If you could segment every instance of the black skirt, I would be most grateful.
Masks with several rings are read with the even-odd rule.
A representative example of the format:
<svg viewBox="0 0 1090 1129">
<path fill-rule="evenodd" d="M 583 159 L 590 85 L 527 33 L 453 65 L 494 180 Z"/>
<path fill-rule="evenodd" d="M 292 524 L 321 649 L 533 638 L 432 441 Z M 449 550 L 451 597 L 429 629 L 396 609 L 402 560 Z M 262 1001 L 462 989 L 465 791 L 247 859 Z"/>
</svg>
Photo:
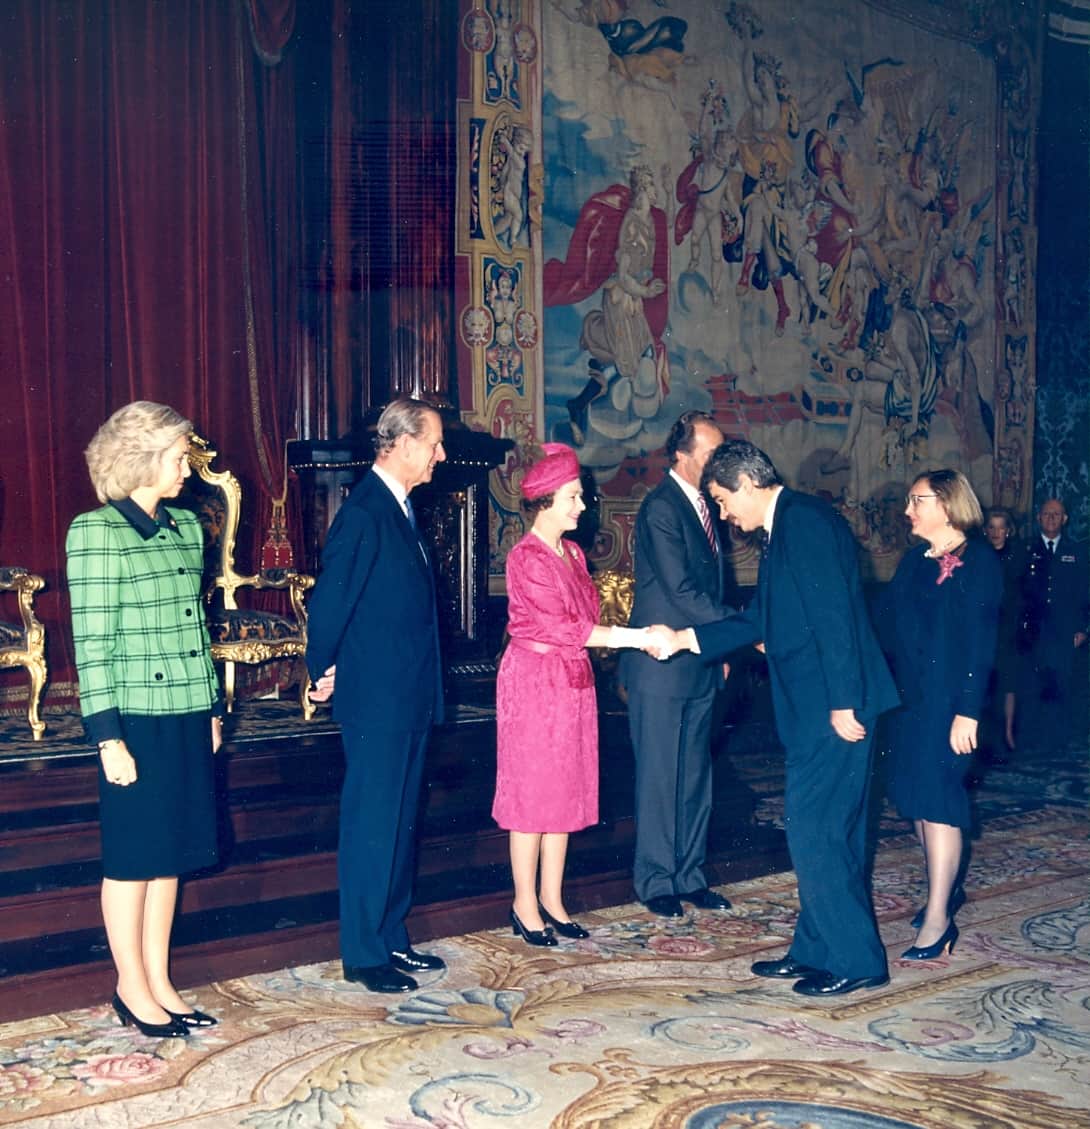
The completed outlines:
<svg viewBox="0 0 1090 1129">
<path fill-rule="evenodd" d="M 121 880 L 141 880 L 175 876 L 214 865 L 218 857 L 216 807 L 210 712 L 150 717 L 130 715 L 122 717 L 123 737 L 136 762 L 137 780 L 129 786 L 113 785 L 106 780 L 99 757 L 100 823 L 104 877 Z"/>
</svg>

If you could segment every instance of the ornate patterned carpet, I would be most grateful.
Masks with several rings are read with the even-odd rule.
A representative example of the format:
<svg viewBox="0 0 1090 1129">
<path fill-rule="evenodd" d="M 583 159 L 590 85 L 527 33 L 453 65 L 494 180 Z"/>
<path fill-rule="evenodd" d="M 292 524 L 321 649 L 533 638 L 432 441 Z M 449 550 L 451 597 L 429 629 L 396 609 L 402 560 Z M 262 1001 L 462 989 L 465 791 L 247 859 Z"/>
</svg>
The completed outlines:
<svg viewBox="0 0 1090 1129">
<path fill-rule="evenodd" d="M 729 914 L 693 913 L 675 923 L 654 919 L 636 904 L 583 915 L 592 937 L 548 951 L 532 950 L 504 930 L 451 938 L 426 946 L 447 959 L 448 971 L 423 977 L 420 991 L 405 997 L 378 997 L 338 979 L 338 965 L 315 965 L 215 984 L 192 995 L 197 1005 L 222 1017 L 221 1025 L 184 1041 L 152 1041 L 125 1031 L 104 1007 L 0 1026 L 0 1123 L 39 1129 L 70 1126 L 289 1129 L 482 1129 L 501 1126 L 624 1129 L 963 1129 L 1090 1126 L 1090 847 L 1086 815 L 1086 751 L 990 775 L 978 791 L 984 826 L 974 846 L 968 902 L 958 916 L 963 935 L 953 955 L 921 965 L 898 961 L 922 887 L 917 847 L 887 814 L 874 868 L 876 906 L 891 959 L 889 986 L 827 1001 L 805 1001 L 784 984 L 751 977 L 752 959 L 782 953 L 796 907 L 793 874 L 775 875 L 723 888 L 736 906 Z M 766 817 L 775 818 L 776 797 L 768 796 Z"/>
</svg>

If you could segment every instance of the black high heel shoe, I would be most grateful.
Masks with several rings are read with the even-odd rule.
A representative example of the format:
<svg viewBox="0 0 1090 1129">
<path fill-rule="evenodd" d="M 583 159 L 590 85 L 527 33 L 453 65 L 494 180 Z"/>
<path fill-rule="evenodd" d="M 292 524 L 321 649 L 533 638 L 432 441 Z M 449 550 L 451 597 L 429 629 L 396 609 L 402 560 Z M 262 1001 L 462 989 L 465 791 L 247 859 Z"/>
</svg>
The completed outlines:
<svg viewBox="0 0 1090 1129">
<path fill-rule="evenodd" d="M 959 885 L 952 890 L 949 898 L 947 908 L 947 914 L 952 920 L 954 916 L 966 902 L 967 898 L 963 887 Z M 918 930 L 922 926 L 926 913 L 926 905 L 920 907 L 910 922 L 911 927 Z"/>
<path fill-rule="evenodd" d="M 933 960 L 940 956 L 943 952 L 952 955 L 955 944 L 959 936 L 959 931 L 955 922 L 951 920 L 943 934 L 934 944 L 924 947 L 913 945 L 901 954 L 902 960 L 922 961 Z"/>
<path fill-rule="evenodd" d="M 522 938 L 528 944 L 539 947 L 553 947 L 558 943 L 551 928 L 547 927 L 542 930 L 530 930 L 522 922 L 512 906 L 510 913 L 510 918 L 513 934 Z"/>
<path fill-rule="evenodd" d="M 167 1010 L 173 1021 L 181 1023 L 190 1028 L 195 1027 L 203 1028 L 213 1026 L 218 1023 L 218 1019 L 198 1010 L 187 1013 L 175 1013 Z"/>
<path fill-rule="evenodd" d="M 156 1038 L 170 1038 L 187 1037 L 189 1033 L 189 1027 L 178 1018 L 172 1015 L 169 1022 L 160 1024 L 148 1023 L 137 1017 L 119 996 L 116 992 L 111 999 L 112 1006 L 122 1026 L 134 1025 L 145 1036 Z"/>
<path fill-rule="evenodd" d="M 538 907 L 544 921 L 553 928 L 556 934 L 568 939 L 584 939 L 590 936 L 589 932 L 577 923 L 573 921 L 562 922 L 549 913 L 545 907 L 539 902 Z"/>
</svg>

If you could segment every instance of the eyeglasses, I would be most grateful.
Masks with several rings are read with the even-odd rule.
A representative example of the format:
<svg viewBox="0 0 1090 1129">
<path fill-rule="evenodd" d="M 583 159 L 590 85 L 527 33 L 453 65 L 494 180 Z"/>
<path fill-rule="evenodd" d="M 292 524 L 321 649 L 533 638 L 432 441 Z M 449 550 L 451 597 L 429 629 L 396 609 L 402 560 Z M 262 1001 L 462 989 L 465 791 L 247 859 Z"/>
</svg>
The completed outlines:
<svg viewBox="0 0 1090 1129">
<path fill-rule="evenodd" d="M 924 498 L 935 498 L 939 495 L 932 493 L 928 494 L 910 494 L 906 496 L 906 505 L 913 508 L 917 507 Z"/>
</svg>

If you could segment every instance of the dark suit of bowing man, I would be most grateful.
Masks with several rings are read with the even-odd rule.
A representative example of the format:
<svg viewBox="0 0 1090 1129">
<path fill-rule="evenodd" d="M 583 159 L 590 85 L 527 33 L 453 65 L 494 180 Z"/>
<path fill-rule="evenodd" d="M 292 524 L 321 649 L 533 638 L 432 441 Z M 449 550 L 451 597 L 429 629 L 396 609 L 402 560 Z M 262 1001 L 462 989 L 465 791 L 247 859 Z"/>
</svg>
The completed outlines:
<svg viewBox="0 0 1090 1129">
<path fill-rule="evenodd" d="M 729 439 L 709 457 L 702 483 L 720 507 L 722 517 L 749 532 L 765 527 L 770 540 L 760 568 L 756 597 L 742 614 L 679 633 L 710 662 L 745 644 L 763 641 L 768 664 L 777 730 L 786 750 L 785 831 L 798 885 L 800 912 L 790 951 L 782 960 L 756 962 L 752 970 L 759 975 L 798 979 L 795 990 L 807 995 L 832 995 L 887 982 L 886 953 L 878 934 L 866 880 L 866 832 L 873 730 L 878 715 L 898 704 L 895 687 L 867 616 L 856 557 L 857 547 L 846 522 L 822 501 L 784 488 L 768 456 L 748 442 Z"/>
<path fill-rule="evenodd" d="M 443 701 L 434 584 L 430 561 L 417 533 L 409 495 L 414 486 L 430 481 L 435 464 L 445 459 L 441 418 L 433 408 L 417 400 L 391 402 L 378 420 L 375 463 L 341 507 L 327 537 L 320 574 L 309 604 L 307 666 L 317 685 L 316 701 L 328 697 L 335 676 L 334 717 L 340 723 L 347 767 L 341 799 L 338 858 L 341 951 L 345 977 L 380 992 L 408 991 L 418 986 L 409 973 L 443 968 L 440 958 L 412 951 L 404 921 L 411 906 L 417 815 L 425 754 L 431 727 L 442 720 Z"/>
</svg>

